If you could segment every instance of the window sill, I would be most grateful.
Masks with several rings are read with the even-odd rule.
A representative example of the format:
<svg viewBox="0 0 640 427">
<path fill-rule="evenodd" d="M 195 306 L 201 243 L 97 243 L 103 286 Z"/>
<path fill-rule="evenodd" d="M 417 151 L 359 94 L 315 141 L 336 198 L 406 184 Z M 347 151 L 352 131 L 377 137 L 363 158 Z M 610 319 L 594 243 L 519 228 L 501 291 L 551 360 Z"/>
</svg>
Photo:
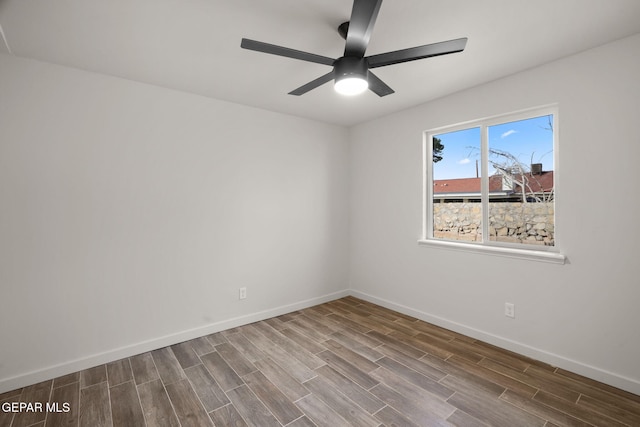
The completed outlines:
<svg viewBox="0 0 640 427">
<path fill-rule="evenodd" d="M 466 252 L 492 255 L 520 259 L 543 262 L 558 264 L 564 264 L 566 259 L 565 255 L 555 252 L 511 248 L 449 241 L 437 240 L 428 240 L 422 239 L 418 241 L 418 245 L 435 247 Z"/>
</svg>

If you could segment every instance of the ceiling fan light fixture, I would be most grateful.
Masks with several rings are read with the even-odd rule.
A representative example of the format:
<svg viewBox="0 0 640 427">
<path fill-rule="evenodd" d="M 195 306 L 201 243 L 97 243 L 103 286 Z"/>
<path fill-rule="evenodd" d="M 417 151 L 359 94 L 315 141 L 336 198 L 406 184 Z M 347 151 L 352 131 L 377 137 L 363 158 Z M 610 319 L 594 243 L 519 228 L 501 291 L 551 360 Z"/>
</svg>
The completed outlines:
<svg viewBox="0 0 640 427">
<path fill-rule="evenodd" d="M 366 62 L 363 58 L 351 57 L 342 57 L 335 61 L 334 66 L 334 76 L 335 80 L 334 89 L 340 94 L 348 96 L 352 96 L 360 94 L 367 90 L 369 85 L 367 77 L 368 73 L 368 67 Z"/>
<path fill-rule="evenodd" d="M 366 79 L 360 76 L 347 76 L 340 79 L 336 79 L 334 86 L 335 91 L 342 95 L 349 96 L 354 96 L 360 94 L 364 92 L 368 89 L 368 83 Z"/>
</svg>

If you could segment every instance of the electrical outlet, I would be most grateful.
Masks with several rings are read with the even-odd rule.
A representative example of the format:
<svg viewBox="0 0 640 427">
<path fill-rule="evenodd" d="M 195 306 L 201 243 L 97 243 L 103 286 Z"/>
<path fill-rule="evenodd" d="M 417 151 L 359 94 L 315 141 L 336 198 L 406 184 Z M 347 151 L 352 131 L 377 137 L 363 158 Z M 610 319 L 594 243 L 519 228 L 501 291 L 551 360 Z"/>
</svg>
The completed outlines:
<svg viewBox="0 0 640 427">
<path fill-rule="evenodd" d="M 515 318 L 515 305 L 512 303 L 505 302 L 505 316 L 512 318 Z"/>
<path fill-rule="evenodd" d="M 243 288 L 239 288 L 239 298 L 240 300 L 248 298 L 247 297 L 247 291 L 246 287 L 241 287 Z"/>
</svg>

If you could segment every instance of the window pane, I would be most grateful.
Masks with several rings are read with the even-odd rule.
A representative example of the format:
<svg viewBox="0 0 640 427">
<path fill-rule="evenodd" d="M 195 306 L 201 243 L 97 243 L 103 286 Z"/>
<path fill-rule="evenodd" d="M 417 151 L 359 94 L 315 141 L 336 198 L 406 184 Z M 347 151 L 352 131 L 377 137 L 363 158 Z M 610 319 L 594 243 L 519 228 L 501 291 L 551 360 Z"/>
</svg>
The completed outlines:
<svg viewBox="0 0 640 427">
<path fill-rule="evenodd" d="M 433 202 L 433 238 L 461 241 L 482 241 L 482 223 L 480 145 L 480 128 L 471 128 L 464 130 L 441 134 L 433 136 L 433 190 L 432 194 Z"/>
<path fill-rule="evenodd" d="M 489 197 L 489 237 L 491 241 L 532 245 L 554 246 L 554 197 L 553 116 L 549 115 L 492 126 L 488 127 Z"/>
</svg>

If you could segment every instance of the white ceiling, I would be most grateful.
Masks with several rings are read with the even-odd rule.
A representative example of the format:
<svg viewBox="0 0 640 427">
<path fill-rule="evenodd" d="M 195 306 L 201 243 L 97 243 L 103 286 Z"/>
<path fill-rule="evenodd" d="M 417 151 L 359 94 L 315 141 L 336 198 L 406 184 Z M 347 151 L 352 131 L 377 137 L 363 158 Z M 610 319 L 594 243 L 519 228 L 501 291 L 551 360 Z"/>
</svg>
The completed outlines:
<svg viewBox="0 0 640 427">
<path fill-rule="evenodd" d="M 290 96 L 288 92 L 330 71 L 331 67 L 240 49 L 240 39 L 244 37 L 336 58 L 343 54 L 344 41 L 337 33 L 337 26 L 349 18 L 353 0 L 0 0 L 0 52 L 68 66 L 341 125 L 351 125 L 375 118 L 640 32 L 640 0 L 386 0 L 382 5 L 368 49 L 368 55 L 462 37 L 469 38 L 465 52 L 375 69 L 376 74 L 395 90 L 395 94 L 381 98 L 370 92 L 355 98 L 345 98 L 334 92 L 331 82 L 300 97 Z"/>
</svg>

